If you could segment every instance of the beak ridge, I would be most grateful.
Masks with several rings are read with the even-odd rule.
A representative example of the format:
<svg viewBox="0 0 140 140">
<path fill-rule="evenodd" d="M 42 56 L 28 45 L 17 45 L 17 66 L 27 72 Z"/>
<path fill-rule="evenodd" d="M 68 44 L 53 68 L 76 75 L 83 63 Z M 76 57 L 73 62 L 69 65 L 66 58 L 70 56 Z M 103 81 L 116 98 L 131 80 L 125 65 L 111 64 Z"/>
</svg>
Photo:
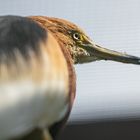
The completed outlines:
<svg viewBox="0 0 140 140">
<path fill-rule="evenodd" d="M 101 60 L 109 60 L 125 63 L 127 63 L 140 65 L 140 57 L 132 56 L 134 55 L 129 55 L 125 53 L 122 53 L 115 51 L 107 49 L 95 44 L 92 45 L 87 48 L 89 48 L 88 52 L 89 51 L 92 58 L 92 56 L 96 57 Z"/>
</svg>

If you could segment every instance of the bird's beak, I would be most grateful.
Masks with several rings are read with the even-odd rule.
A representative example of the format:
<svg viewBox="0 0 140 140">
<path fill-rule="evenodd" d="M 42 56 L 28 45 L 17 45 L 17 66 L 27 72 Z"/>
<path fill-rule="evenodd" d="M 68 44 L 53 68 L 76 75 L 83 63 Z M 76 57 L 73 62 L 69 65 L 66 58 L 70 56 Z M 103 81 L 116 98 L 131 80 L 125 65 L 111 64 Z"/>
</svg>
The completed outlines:
<svg viewBox="0 0 140 140">
<path fill-rule="evenodd" d="M 140 57 L 138 57 L 126 54 L 127 53 L 122 53 L 115 51 L 104 48 L 98 45 L 94 44 L 91 42 L 87 45 L 86 49 L 87 51 L 90 55 L 90 60 L 92 60 L 92 57 L 97 59 L 98 60 L 109 60 L 125 63 L 136 64 L 140 65 Z M 95 60 L 94 58 L 93 62 Z"/>
</svg>

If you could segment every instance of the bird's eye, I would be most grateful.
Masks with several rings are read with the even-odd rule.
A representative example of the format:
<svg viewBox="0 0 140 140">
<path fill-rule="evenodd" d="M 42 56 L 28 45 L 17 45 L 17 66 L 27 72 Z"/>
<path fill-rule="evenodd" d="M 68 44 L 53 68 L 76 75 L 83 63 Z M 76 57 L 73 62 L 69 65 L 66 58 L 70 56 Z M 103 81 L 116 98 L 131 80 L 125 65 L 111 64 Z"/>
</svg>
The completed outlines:
<svg viewBox="0 0 140 140">
<path fill-rule="evenodd" d="M 74 39 L 77 40 L 81 40 L 81 37 L 79 33 L 74 33 L 73 36 Z"/>
</svg>

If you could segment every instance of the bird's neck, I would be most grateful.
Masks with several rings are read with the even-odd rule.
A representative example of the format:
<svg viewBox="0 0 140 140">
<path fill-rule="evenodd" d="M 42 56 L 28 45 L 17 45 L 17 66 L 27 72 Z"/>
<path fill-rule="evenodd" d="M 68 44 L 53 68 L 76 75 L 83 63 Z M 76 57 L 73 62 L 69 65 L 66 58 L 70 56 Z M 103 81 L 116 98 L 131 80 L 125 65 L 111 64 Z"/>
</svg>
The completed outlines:
<svg viewBox="0 0 140 140">
<path fill-rule="evenodd" d="M 68 44 L 72 43 L 71 42 L 68 37 L 59 32 L 57 32 L 58 30 L 59 29 L 54 27 L 56 26 L 51 26 L 52 23 L 48 20 L 48 17 L 34 16 L 30 17 L 28 17 L 35 21 L 39 24 L 49 32 L 53 35 L 59 45 L 58 47 L 60 47 L 62 52 L 63 52 L 63 54 L 67 63 L 68 70 L 69 74 L 69 92 L 70 108 L 73 103 L 75 95 L 76 87 L 76 78 L 75 71 L 73 65 L 74 63 L 72 55 L 72 51 L 71 51 L 69 46 L 68 48 Z"/>
<path fill-rule="evenodd" d="M 70 46 L 73 46 L 69 44 L 71 44 L 71 41 L 69 37 L 64 34 L 65 33 L 58 31 L 62 29 L 60 28 L 59 27 L 54 25 L 53 26 L 51 25 L 55 23 L 52 23 L 49 19 L 51 18 L 40 16 L 31 16 L 33 17 L 28 17 L 35 21 L 50 32 L 55 38 L 60 46 L 63 52 L 65 52 L 64 54 L 67 60 L 68 58 L 70 62 L 71 61 L 72 64 L 75 64 L 75 59 L 74 59 L 75 57 L 74 56 L 73 47 Z"/>
</svg>

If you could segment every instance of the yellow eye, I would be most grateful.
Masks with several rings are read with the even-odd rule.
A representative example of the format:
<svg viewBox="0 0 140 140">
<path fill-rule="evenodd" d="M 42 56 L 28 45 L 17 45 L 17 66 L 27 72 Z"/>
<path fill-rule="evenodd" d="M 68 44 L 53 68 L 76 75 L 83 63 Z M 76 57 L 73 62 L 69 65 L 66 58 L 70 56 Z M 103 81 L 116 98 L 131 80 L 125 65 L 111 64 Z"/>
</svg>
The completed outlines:
<svg viewBox="0 0 140 140">
<path fill-rule="evenodd" d="M 74 33 L 73 36 L 74 39 L 78 41 L 79 40 L 81 40 L 81 35 L 78 33 Z"/>
</svg>

